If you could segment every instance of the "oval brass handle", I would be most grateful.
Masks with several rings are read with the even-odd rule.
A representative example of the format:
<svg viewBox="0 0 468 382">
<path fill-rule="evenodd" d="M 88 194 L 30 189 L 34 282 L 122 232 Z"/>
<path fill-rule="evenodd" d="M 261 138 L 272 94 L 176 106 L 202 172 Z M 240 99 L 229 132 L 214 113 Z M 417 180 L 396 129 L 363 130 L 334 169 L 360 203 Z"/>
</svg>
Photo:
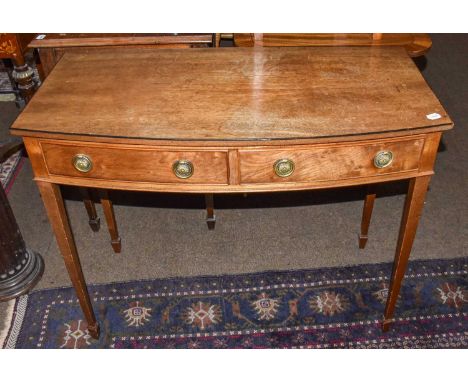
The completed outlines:
<svg viewBox="0 0 468 382">
<path fill-rule="evenodd" d="M 295 165 L 293 161 L 290 159 L 280 159 L 275 162 L 273 167 L 274 167 L 275 174 L 280 177 L 288 177 L 293 173 L 295 169 Z"/>
<path fill-rule="evenodd" d="M 93 165 L 92 161 L 90 157 L 84 154 L 78 154 L 73 157 L 72 163 L 75 168 L 75 169 L 81 172 L 86 173 L 90 171 L 92 169 Z"/>
<path fill-rule="evenodd" d="M 194 169 L 193 163 L 187 160 L 177 160 L 173 165 L 172 169 L 174 173 L 178 178 L 185 179 L 189 178 L 193 175 Z"/>
<path fill-rule="evenodd" d="M 375 155 L 374 159 L 374 163 L 375 167 L 379 168 L 383 168 L 388 166 L 392 163 L 393 159 L 393 153 L 390 151 L 380 151 Z"/>
</svg>

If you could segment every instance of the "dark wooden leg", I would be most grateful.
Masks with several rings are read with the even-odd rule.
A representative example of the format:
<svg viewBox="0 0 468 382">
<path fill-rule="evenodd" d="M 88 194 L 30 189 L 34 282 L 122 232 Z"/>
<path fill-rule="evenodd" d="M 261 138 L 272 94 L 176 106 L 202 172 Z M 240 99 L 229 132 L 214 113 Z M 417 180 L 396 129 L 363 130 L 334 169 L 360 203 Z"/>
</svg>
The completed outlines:
<svg viewBox="0 0 468 382">
<path fill-rule="evenodd" d="M 50 73 L 52 69 L 53 69 L 57 62 L 60 57 L 56 57 L 56 55 L 55 48 L 42 48 L 38 50 L 39 60 L 40 60 L 43 77 L 41 80 L 45 79 Z"/>
<path fill-rule="evenodd" d="M 375 197 L 376 199 L 375 187 L 372 185 L 368 187 L 367 192 L 364 203 L 362 218 L 361 225 L 361 231 L 359 237 L 359 248 L 361 249 L 365 248 L 366 244 L 368 240 L 368 232 L 374 205 Z"/>
<path fill-rule="evenodd" d="M 33 76 L 34 72 L 32 68 L 26 63 L 23 57 L 18 57 L 13 61 L 14 69 L 12 73 L 12 76 L 16 83 L 19 91 L 26 104 L 30 100 L 35 91 L 34 86 Z"/>
<path fill-rule="evenodd" d="M 67 270 L 78 297 L 80 304 L 88 325 L 88 331 L 93 338 L 98 339 L 100 332 L 99 325 L 95 317 L 90 298 L 87 289 L 75 243 L 60 190 L 58 185 L 46 182 L 37 181 L 38 186 L 51 224 L 61 253 L 64 259 Z"/>
<path fill-rule="evenodd" d="M 119 235 L 116 221 L 113 206 L 111 201 L 109 197 L 109 194 L 107 190 L 102 189 L 98 192 L 100 192 L 101 203 L 106 220 L 111 238 L 111 244 L 115 253 L 121 253 L 121 239 Z"/>
<path fill-rule="evenodd" d="M 393 317 L 396 302 L 399 294 L 401 283 L 403 279 L 413 243 L 415 237 L 418 224 L 424 203 L 425 196 L 430 180 L 431 176 L 422 176 L 410 180 L 408 192 L 406 198 L 400 229 L 389 290 L 382 328 L 385 332 L 388 330 Z"/>
<path fill-rule="evenodd" d="M 214 213 L 214 198 L 213 194 L 205 194 L 206 212 L 207 210 L 206 221 L 209 230 L 214 230 L 216 221 L 216 217 Z"/>
<path fill-rule="evenodd" d="M 89 189 L 84 187 L 80 187 L 80 190 L 83 200 L 89 219 L 89 224 L 92 230 L 95 232 L 99 231 L 100 227 L 100 219 L 97 215 L 96 208 L 91 196 L 91 193 Z"/>
</svg>

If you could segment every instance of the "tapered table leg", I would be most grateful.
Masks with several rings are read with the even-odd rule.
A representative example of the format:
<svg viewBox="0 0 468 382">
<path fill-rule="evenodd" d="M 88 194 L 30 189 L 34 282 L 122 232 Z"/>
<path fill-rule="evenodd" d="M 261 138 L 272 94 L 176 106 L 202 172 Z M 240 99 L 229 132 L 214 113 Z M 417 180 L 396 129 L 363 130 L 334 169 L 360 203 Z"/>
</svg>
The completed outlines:
<svg viewBox="0 0 468 382">
<path fill-rule="evenodd" d="M 214 230 L 216 221 L 216 218 L 214 212 L 214 198 L 213 194 L 209 193 L 211 194 L 205 194 L 206 212 L 207 210 L 206 221 L 209 230 Z"/>
<path fill-rule="evenodd" d="M 111 244 L 115 253 L 121 253 L 121 239 L 119 235 L 113 207 L 112 202 L 109 197 L 109 194 L 107 190 L 103 189 L 99 190 L 100 194 L 101 203 L 106 220 L 111 238 Z"/>
<path fill-rule="evenodd" d="M 89 189 L 84 187 L 80 187 L 80 192 L 82 196 L 83 200 L 88 216 L 89 220 L 89 224 L 92 230 L 95 232 L 99 231 L 100 227 L 100 219 L 97 215 L 97 210 L 96 212 L 95 204 L 92 199 L 91 194 Z"/>
<path fill-rule="evenodd" d="M 100 332 L 100 328 L 95 316 L 87 289 L 75 243 L 60 190 L 59 185 L 47 182 L 37 181 L 38 186 L 52 227 L 61 253 L 64 259 L 67 270 L 78 297 L 80 304 L 88 325 L 88 331 L 93 338 L 98 339 Z"/>
<path fill-rule="evenodd" d="M 361 225 L 361 231 L 359 237 L 359 248 L 361 249 L 365 248 L 366 244 L 368 240 L 368 232 L 369 228 L 375 200 L 376 196 L 374 185 L 368 187 L 364 203 L 362 218 Z"/>
<path fill-rule="evenodd" d="M 396 303 L 412 247 L 423 206 L 426 193 L 430 180 L 431 176 L 424 176 L 414 178 L 410 180 L 408 192 L 406 198 L 400 229 L 389 290 L 382 328 L 385 332 L 388 330 L 393 317 Z"/>
</svg>

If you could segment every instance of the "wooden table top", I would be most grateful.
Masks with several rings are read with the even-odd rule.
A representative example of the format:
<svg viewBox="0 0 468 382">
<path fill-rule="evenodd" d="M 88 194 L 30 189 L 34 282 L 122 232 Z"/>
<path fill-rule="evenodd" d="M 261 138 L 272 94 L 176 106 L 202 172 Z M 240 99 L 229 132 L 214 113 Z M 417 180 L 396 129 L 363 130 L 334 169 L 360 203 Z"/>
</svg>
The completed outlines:
<svg viewBox="0 0 468 382">
<path fill-rule="evenodd" d="M 308 139 L 374 134 L 389 136 L 420 131 L 450 129 L 452 122 L 412 61 L 402 47 L 361 48 L 357 47 L 281 47 L 277 48 L 236 48 L 169 50 L 118 50 L 86 53 L 66 53 L 13 125 L 11 133 L 19 135 L 65 135 L 168 140 L 253 140 Z M 435 119 L 429 118 L 435 113 L 441 115 Z"/>
</svg>

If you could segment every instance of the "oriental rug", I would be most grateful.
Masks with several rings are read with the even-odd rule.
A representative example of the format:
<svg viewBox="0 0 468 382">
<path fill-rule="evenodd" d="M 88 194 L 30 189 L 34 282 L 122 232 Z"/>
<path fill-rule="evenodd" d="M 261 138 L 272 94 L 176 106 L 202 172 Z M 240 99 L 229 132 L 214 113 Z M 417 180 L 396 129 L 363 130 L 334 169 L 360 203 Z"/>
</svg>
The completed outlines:
<svg viewBox="0 0 468 382">
<path fill-rule="evenodd" d="M 251 274 L 144 280 L 88 286 L 101 328 L 101 337 L 96 341 L 89 336 L 74 290 L 69 287 L 35 291 L 16 300 L 13 317 L 2 346 L 6 348 L 466 348 L 468 343 L 467 285 L 468 257 L 459 259 L 414 261 L 410 262 L 397 307 L 395 322 L 386 334 L 381 331 L 380 324 L 386 299 L 391 264 L 386 263 L 338 268 L 267 272 Z"/>
<path fill-rule="evenodd" d="M 23 152 L 22 150 L 19 150 L 2 162 L 0 160 L 0 184 L 4 189 L 7 194 L 13 184 L 14 180 L 21 169 L 24 161 Z M 0 148 L 2 145 L 0 142 Z"/>
</svg>

